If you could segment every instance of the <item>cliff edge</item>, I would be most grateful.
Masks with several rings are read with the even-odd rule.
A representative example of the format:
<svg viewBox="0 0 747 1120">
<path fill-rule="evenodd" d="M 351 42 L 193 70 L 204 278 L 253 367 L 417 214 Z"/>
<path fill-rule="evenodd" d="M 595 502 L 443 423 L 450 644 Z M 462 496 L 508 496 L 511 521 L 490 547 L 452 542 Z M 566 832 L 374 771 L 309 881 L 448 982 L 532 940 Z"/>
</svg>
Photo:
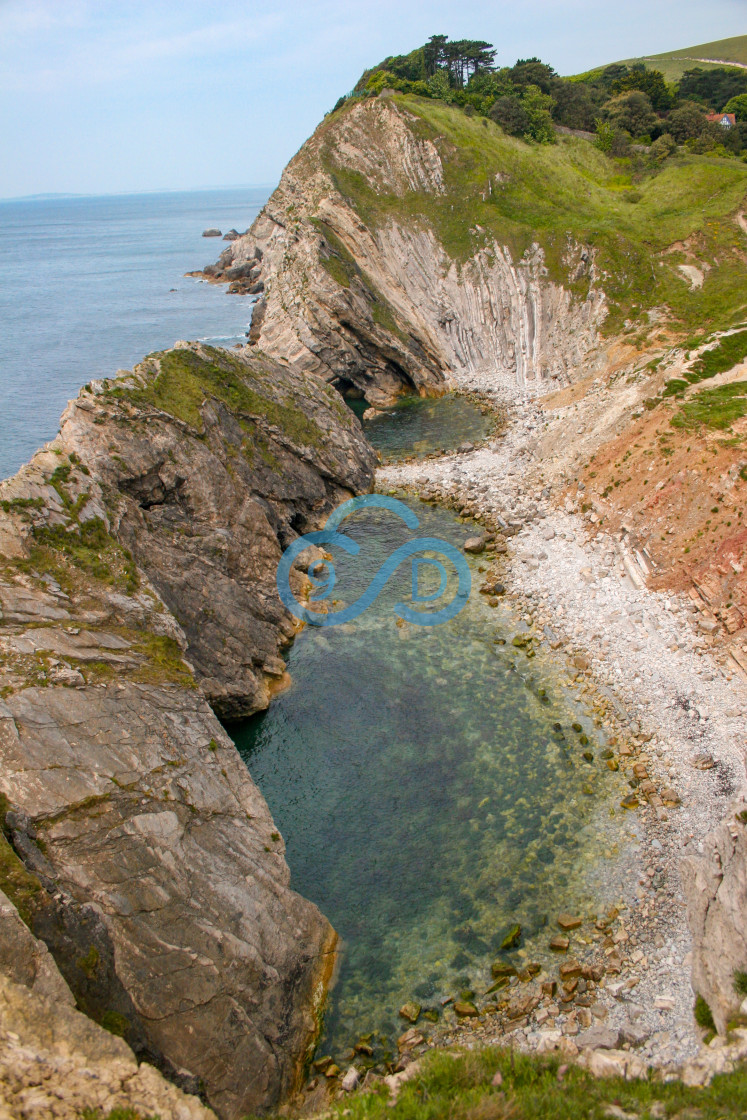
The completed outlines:
<svg viewBox="0 0 747 1120">
<path fill-rule="evenodd" d="M 373 456 L 357 421 L 332 389 L 278 362 L 182 343 L 110 381 L 89 384 L 63 415 L 60 435 L 13 478 L 0 484 L 0 885 L 34 936 L 48 947 L 78 1007 L 189 1092 L 200 1091 L 221 1117 L 231 1118 L 274 1105 L 294 1088 L 317 1029 L 320 1006 L 332 968 L 336 936 L 317 908 L 290 890 L 284 847 L 265 802 L 207 700 L 224 714 L 244 714 L 265 706 L 284 673 L 278 650 L 295 631 L 273 585 L 282 548 L 345 497 L 371 487 Z"/>
</svg>

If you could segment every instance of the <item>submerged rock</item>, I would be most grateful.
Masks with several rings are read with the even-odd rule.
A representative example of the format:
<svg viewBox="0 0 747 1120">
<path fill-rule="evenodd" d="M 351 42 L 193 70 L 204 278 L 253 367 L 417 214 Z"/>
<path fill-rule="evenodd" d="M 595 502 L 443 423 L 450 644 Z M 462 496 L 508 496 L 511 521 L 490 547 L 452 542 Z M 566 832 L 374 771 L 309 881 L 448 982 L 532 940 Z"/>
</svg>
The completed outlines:
<svg viewBox="0 0 747 1120">
<path fill-rule="evenodd" d="M 414 1002 L 408 1002 L 399 1008 L 399 1015 L 406 1020 L 413 1024 L 417 1022 L 421 1012 L 421 1006 Z"/>
<path fill-rule="evenodd" d="M 522 929 L 521 925 L 517 923 L 511 927 L 502 940 L 499 947 L 502 950 L 509 950 L 517 947 L 521 939 Z"/>
</svg>

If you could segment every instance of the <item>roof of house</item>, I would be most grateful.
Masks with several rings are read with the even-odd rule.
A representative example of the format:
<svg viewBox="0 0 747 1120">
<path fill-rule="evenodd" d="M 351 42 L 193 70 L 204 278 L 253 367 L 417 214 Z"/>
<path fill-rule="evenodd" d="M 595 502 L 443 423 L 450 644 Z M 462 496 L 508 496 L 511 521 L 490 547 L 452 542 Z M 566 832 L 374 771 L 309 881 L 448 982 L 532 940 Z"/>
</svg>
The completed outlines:
<svg viewBox="0 0 747 1120">
<path fill-rule="evenodd" d="M 732 126 L 736 124 L 736 117 L 734 113 L 725 113 L 727 112 L 718 113 L 712 112 L 707 114 L 707 120 L 710 122 L 720 122 L 727 118 Z"/>
</svg>

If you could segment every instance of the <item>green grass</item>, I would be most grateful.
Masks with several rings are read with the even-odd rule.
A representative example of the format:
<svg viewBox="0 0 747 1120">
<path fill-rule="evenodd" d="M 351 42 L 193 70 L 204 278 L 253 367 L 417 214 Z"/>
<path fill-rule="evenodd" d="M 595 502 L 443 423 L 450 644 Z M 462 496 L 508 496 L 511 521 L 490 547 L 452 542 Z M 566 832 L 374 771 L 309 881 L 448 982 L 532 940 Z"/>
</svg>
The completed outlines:
<svg viewBox="0 0 747 1120">
<path fill-rule="evenodd" d="M 25 866 L 15 853 L 6 834 L 5 817 L 10 807 L 6 797 L 0 792 L 0 887 L 16 908 L 23 921 L 30 929 L 37 901 L 44 892 L 38 879 L 27 871 Z"/>
<path fill-rule="evenodd" d="M 143 632 L 135 646 L 137 652 L 145 654 L 147 661 L 134 675 L 134 679 L 155 683 L 167 682 L 194 689 L 196 685 L 193 675 L 184 662 L 181 649 L 175 640 L 166 636 Z"/>
<path fill-rule="evenodd" d="M 670 421 L 675 428 L 692 429 L 702 426 L 717 430 L 726 430 L 736 421 L 747 415 L 747 381 L 742 381 L 699 392 L 683 404 L 680 410 Z"/>
<path fill-rule="evenodd" d="M 694 1007 L 694 1017 L 698 1026 L 707 1031 L 716 1031 L 716 1027 L 711 1010 L 707 1002 L 701 995 L 697 995 Z"/>
<path fill-rule="evenodd" d="M 45 526 L 33 530 L 36 544 L 31 557 L 32 568 L 56 574 L 69 562 L 95 580 L 114 586 L 128 594 L 132 594 L 140 584 L 136 566 L 130 553 L 125 549 L 107 532 L 105 524 L 101 518 L 93 518 L 68 531 L 64 526 Z"/>
<path fill-rule="evenodd" d="M 334 124 L 327 123 L 318 131 L 323 166 L 369 226 L 379 228 L 391 219 L 432 228 L 450 257 L 461 264 L 494 240 L 509 247 L 515 261 L 536 241 L 543 247 L 550 276 L 582 297 L 588 292 L 588 278 L 569 283 L 568 237 L 596 248 L 597 266 L 606 273 L 602 282 L 611 304 L 605 331 L 615 333 L 626 318 L 637 319 L 646 307 L 667 303 L 685 330 L 727 324 L 745 303 L 743 245 L 733 215 L 747 197 L 747 166 L 737 160 L 683 154 L 633 182 L 630 165 L 610 159 L 586 141 L 563 136 L 556 145 L 535 146 L 505 135 L 497 125 L 478 116 L 469 118 L 461 110 L 442 102 L 401 95 L 394 100 L 416 118 L 410 127 L 422 139 L 431 139 L 438 147 L 443 162 L 446 194 L 410 190 L 403 196 L 380 191 L 370 179 L 335 163 Z M 701 289 L 690 290 L 676 266 L 686 260 L 685 254 L 664 254 L 674 242 L 694 239 L 700 258 L 711 265 Z"/>
<path fill-rule="evenodd" d="M 723 62 L 747 64 L 747 35 L 734 37 L 697 45 L 670 52 L 622 60 L 628 64 L 643 62 L 647 68 L 660 70 L 669 82 L 678 81 L 687 70 L 697 67 L 705 70 L 717 68 L 718 64 L 696 61 L 704 58 L 717 59 Z"/>
<path fill-rule="evenodd" d="M 395 1107 L 389 1107 L 387 1090 L 382 1087 L 371 1093 L 356 1093 L 346 1098 L 326 1114 L 331 1117 L 345 1116 L 349 1120 L 527 1120 L 608 1120 L 606 1106 L 611 1105 L 646 1120 L 655 1115 L 674 1118 L 688 1116 L 702 1120 L 736 1120 L 747 1115 L 747 1067 L 715 1078 L 707 1089 L 686 1088 L 681 1082 L 635 1081 L 596 1079 L 578 1067 L 572 1065 L 559 1080 L 557 1057 L 537 1057 L 488 1048 L 457 1056 L 439 1051 L 428 1056 L 416 1078 L 404 1085 Z M 498 1089 L 491 1084 L 497 1071 L 502 1074 L 502 1084 Z"/>
<path fill-rule="evenodd" d="M 722 338 L 716 348 L 707 351 L 694 363 L 686 375 L 686 379 L 692 383 L 709 379 L 732 369 L 747 358 L 747 329 Z"/>
<path fill-rule="evenodd" d="M 114 384 L 110 392 L 113 396 L 128 399 L 137 405 L 155 407 L 179 419 L 198 431 L 202 431 L 201 405 L 208 397 L 220 400 L 232 411 L 277 427 L 289 441 L 306 446 L 319 447 L 323 442 L 323 434 L 316 424 L 297 406 L 287 401 L 276 401 L 269 392 L 261 392 L 263 372 L 255 363 L 251 366 L 227 353 L 211 347 L 203 347 L 209 356 L 205 358 L 190 350 L 170 350 L 149 356 L 158 361 L 158 371 L 144 388 L 130 389 Z"/>
</svg>

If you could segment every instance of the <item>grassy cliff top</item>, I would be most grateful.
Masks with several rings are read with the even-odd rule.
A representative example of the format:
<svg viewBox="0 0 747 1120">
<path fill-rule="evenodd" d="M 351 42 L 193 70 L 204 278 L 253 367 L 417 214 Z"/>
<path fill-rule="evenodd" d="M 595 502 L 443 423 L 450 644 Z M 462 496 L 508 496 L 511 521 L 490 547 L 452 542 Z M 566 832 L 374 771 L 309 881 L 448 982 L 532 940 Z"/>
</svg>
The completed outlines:
<svg viewBox="0 0 747 1120">
<path fill-rule="evenodd" d="M 747 165 L 735 159 L 682 153 L 655 166 L 629 159 L 611 159 L 587 140 L 561 135 L 555 145 L 536 145 L 507 135 L 489 119 L 467 115 L 457 105 L 399 94 L 389 104 L 406 112 L 409 126 L 418 139 L 432 141 L 442 157 L 445 193 L 422 190 L 395 195 L 373 179 L 342 165 L 335 152 L 342 134 L 364 145 L 368 128 L 374 129 L 376 100 L 349 104 L 327 118 L 316 134 L 321 161 L 341 193 L 374 230 L 391 220 L 431 226 L 450 257 L 462 263 L 495 241 L 508 246 L 517 260 L 536 242 L 543 247 L 551 276 L 567 286 L 569 241 L 594 247 L 600 283 L 611 301 L 607 330 L 618 330 L 625 319 L 643 319 L 643 309 L 666 304 L 684 329 L 730 324 L 745 309 L 744 273 L 747 236 L 736 219 L 747 198 Z M 678 265 L 695 264 L 704 274 L 703 286 L 693 289 Z M 588 278 L 569 284 L 581 296 L 588 290 Z"/>
<path fill-rule="evenodd" d="M 742 35 L 667 52 L 631 59 L 621 60 L 629 65 L 636 62 L 642 62 L 650 69 L 657 69 L 663 72 L 668 81 L 678 81 L 686 70 L 699 66 L 704 69 L 709 69 L 718 64 L 733 64 L 747 67 L 747 35 Z"/>
</svg>

